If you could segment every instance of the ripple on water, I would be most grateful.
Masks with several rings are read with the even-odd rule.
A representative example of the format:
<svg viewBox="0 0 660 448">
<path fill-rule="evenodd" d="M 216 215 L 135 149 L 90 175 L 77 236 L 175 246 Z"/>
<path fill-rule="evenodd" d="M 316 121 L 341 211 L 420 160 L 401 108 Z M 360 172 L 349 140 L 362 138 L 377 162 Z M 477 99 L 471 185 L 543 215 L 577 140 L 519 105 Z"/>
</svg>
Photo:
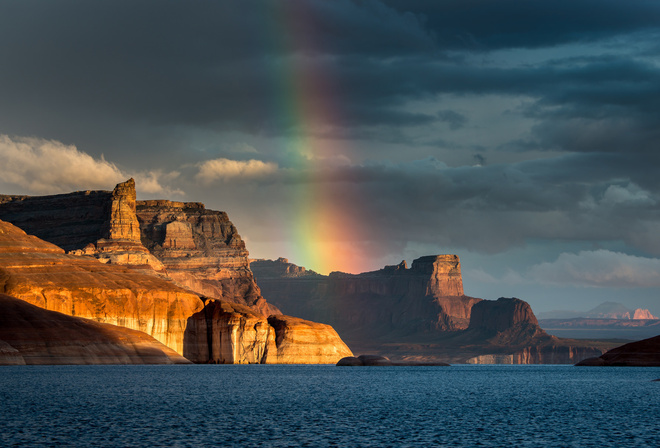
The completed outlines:
<svg viewBox="0 0 660 448">
<path fill-rule="evenodd" d="M 341 447 L 524 446 L 657 446 L 660 434 L 655 411 L 660 401 L 660 384 L 650 381 L 660 376 L 659 368 L 576 368 L 569 366 L 480 366 L 337 368 L 332 366 L 212 366 L 15 366 L 0 368 L 0 446 L 44 447 L 59 446 L 151 447 L 156 446 L 187 447 L 209 446 L 242 447 Z"/>
</svg>

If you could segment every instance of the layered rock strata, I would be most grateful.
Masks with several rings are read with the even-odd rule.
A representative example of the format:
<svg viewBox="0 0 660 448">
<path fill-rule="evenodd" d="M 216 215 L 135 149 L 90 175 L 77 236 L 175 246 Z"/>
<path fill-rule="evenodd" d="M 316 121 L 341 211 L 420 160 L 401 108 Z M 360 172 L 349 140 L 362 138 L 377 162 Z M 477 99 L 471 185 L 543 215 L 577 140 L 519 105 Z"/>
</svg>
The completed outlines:
<svg viewBox="0 0 660 448">
<path fill-rule="evenodd" d="M 137 331 L 53 312 L 32 305 L 20 299 L 0 294 L 0 365 L 101 364 L 190 364 L 188 360 L 144 333 Z"/>
<path fill-rule="evenodd" d="M 267 319 L 246 307 L 236 304 L 212 300 L 206 304 L 205 309 L 190 317 L 188 324 L 188 335 L 184 349 L 184 354 L 187 358 L 199 363 L 240 364 L 256 363 L 269 364 L 333 364 L 345 356 L 352 356 L 350 349 L 346 346 L 332 327 L 288 316 L 271 316 Z"/>
<path fill-rule="evenodd" d="M 549 335 L 541 328 L 528 303 L 516 298 L 500 298 L 495 301 L 484 300 L 473 307 L 469 328 L 456 338 L 463 345 L 475 344 L 479 346 L 480 350 L 487 353 L 467 359 L 466 363 L 481 364 L 572 364 L 582 359 L 601 354 L 605 349 L 603 345 L 568 339 L 562 339 Z"/>
<path fill-rule="evenodd" d="M 30 336 L 29 316 L 21 334 L 28 350 L 32 340 L 36 351 L 43 354 L 41 361 L 33 360 L 28 362 L 14 344 L 6 341 L 0 344 L 0 352 L 5 362 L 28 363 L 143 362 L 157 362 L 147 358 L 149 347 L 147 334 L 194 362 L 239 363 L 334 363 L 352 353 L 331 327 L 286 316 L 265 317 L 246 306 L 215 300 L 205 304 L 198 296 L 150 271 L 103 263 L 91 257 L 67 254 L 60 248 L 31 235 L 6 222 L 0 221 L 0 291 L 43 309 L 69 315 L 77 319 L 56 318 L 60 329 L 68 325 L 80 327 L 81 318 L 91 319 L 77 341 L 76 331 L 63 332 L 61 348 L 48 352 L 42 343 L 51 333 L 36 332 L 42 315 L 32 312 L 36 321 L 35 334 Z M 105 333 L 112 332 L 128 344 L 125 352 L 130 354 L 132 346 L 136 354 L 129 360 L 121 352 L 111 347 L 114 342 L 92 339 L 89 328 L 103 328 Z M 130 342 L 138 336 L 125 329 L 112 330 L 112 325 L 93 327 L 99 322 L 144 332 L 144 342 Z M 99 345 L 99 349 L 90 349 L 89 358 L 73 359 L 85 355 L 76 348 L 85 344 Z M 105 349 L 118 355 L 116 359 L 111 356 L 101 359 Z M 54 359 L 58 354 L 63 357 L 59 360 Z"/>
<path fill-rule="evenodd" d="M 35 237 L 8 223 L 0 221 L 0 291 L 42 308 L 49 310 L 142 331 L 179 353 L 183 353 L 183 341 L 188 317 L 204 307 L 198 296 L 148 271 L 132 269 L 126 266 L 103 264 L 91 257 L 66 254 L 61 248 Z"/>
<path fill-rule="evenodd" d="M 560 339 L 549 335 L 540 328 L 537 320 L 528 304 L 522 300 L 501 298 L 497 302 L 464 296 L 459 259 L 454 254 L 420 257 L 408 268 L 405 262 L 376 271 L 357 275 L 334 273 L 324 276 L 291 267 L 286 259 L 274 261 L 253 260 L 251 266 L 265 297 L 286 312 L 296 311 L 301 317 L 328 323 L 338 330 L 353 349 L 381 356 L 388 356 L 396 362 L 421 363 L 449 362 L 500 363 L 551 363 L 572 364 L 585 357 L 597 356 L 613 346 L 606 343 Z"/>
<path fill-rule="evenodd" d="M 164 265 L 170 277 L 198 294 L 247 306 L 266 317 L 272 314 L 282 314 L 279 310 L 264 300 L 249 267 L 248 254 L 244 242 L 225 212 L 208 210 L 199 202 L 180 202 L 161 200 L 137 201 L 136 214 L 140 226 L 143 243 Z"/>
<path fill-rule="evenodd" d="M 132 178 L 128 181 L 118 184 L 113 191 L 83 191 L 65 194 L 46 196 L 16 196 L 0 195 L 0 219 L 12 223 L 30 234 L 57 245 L 72 254 L 93 256 L 105 263 L 121 264 L 148 267 L 161 272 L 163 265 L 147 249 L 141 242 L 140 227 L 135 213 L 136 199 L 135 183 Z"/>
<path fill-rule="evenodd" d="M 471 307 L 482 299 L 464 296 L 459 260 L 456 255 L 437 255 L 418 258 L 409 269 L 405 262 L 376 271 L 355 275 L 334 272 L 327 276 L 292 268 L 285 258 L 276 261 L 252 260 L 251 268 L 261 289 L 268 300 L 286 313 L 295 313 L 303 318 L 328 323 L 338 330 L 350 345 L 365 337 L 378 337 L 392 340 L 411 334 L 461 330 L 468 327 Z M 283 265 L 279 270 L 277 264 Z"/>
<path fill-rule="evenodd" d="M 179 202 L 163 200 L 136 201 L 135 180 L 131 179 L 117 185 L 113 191 L 86 191 L 39 197 L 0 195 L 0 219 L 13 223 L 30 234 L 57 245 L 74 255 L 91 255 L 105 263 L 151 268 L 166 274 L 181 285 L 199 294 L 248 306 L 267 317 L 271 314 L 280 314 L 279 310 L 264 300 L 249 268 L 248 253 L 240 236 L 225 212 L 208 210 L 199 202 Z"/>
</svg>

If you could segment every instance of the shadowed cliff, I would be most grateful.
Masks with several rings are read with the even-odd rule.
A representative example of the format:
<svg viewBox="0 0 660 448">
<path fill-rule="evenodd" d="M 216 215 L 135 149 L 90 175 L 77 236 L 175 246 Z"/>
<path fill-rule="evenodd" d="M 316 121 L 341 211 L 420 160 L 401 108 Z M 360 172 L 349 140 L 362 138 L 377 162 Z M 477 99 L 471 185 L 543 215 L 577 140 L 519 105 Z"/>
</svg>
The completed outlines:
<svg viewBox="0 0 660 448">
<path fill-rule="evenodd" d="M 354 352 L 383 355 L 397 361 L 426 362 L 434 361 L 484 363 L 573 363 L 583 358 L 598 355 L 612 347 L 611 343 L 560 339 L 549 335 L 540 328 L 537 320 L 528 304 L 522 300 L 501 298 L 496 301 L 484 300 L 464 295 L 459 260 L 456 255 L 436 255 L 422 257 L 413 261 L 410 269 L 405 262 L 375 271 L 356 275 L 339 273 L 323 276 L 296 266 L 281 258 L 275 261 L 253 259 L 251 267 L 265 297 L 287 313 L 295 312 L 302 317 L 330 324 L 339 331 Z"/>
</svg>

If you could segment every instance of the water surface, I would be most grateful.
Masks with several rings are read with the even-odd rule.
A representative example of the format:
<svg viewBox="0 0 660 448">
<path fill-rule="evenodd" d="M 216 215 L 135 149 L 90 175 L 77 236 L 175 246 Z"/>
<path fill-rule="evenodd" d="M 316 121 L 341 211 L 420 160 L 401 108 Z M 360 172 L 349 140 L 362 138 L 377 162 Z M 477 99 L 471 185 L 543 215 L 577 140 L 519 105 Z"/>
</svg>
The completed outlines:
<svg viewBox="0 0 660 448">
<path fill-rule="evenodd" d="M 414 447 L 447 446 L 457 447 L 492 446 L 656 447 L 660 438 L 660 381 L 660 368 L 582 368 L 563 366 L 362 367 L 237 365 L 193 365 L 189 366 L 34 366 L 0 367 L 0 446 L 48 447 L 53 446 L 151 447 L 158 446 L 185 447 L 213 446 L 234 447 Z"/>
</svg>

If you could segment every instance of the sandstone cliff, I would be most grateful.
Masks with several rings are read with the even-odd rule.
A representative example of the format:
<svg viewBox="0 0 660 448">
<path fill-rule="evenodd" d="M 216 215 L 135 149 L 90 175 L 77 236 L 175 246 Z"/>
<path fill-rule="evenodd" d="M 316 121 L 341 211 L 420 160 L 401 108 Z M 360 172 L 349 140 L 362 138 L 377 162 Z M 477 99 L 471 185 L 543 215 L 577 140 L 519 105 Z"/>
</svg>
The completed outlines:
<svg viewBox="0 0 660 448">
<path fill-rule="evenodd" d="M 0 365 L 51 364 L 189 364 L 188 360 L 144 333 L 119 327 L 70 316 L 37 307 L 21 300 L 0 293 Z"/>
<path fill-rule="evenodd" d="M 146 247 L 164 264 L 169 276 L 181 284 L 199 294 L 251 307 L 265 317 L 271 314 L 282 314 L 279 310 L 264 300 L 249 267 L 248 254 L 244 242 L 225 212 L 207 210 L 202 203 L 158 200 L 156 201 L 137 201 L 136 213 L 141 229 L 142 240 Z"/>
<path fill-rule="evenodd" d="M 211 300 L 204 309 L 190 317 L 188 324 L 188 335 L 184 349 L 184 354 L 187 358 L 199 363 L 242 364 L 252 363 L 273 364 L 333 364 L 345 356 L 352 356 L 350 349 L 346 346 L 332 327 L 288 316 L 272 316 L 267 319 L 240 305 Z"/>
<path fill-rule="evenodd" d="M 136 196 L 134 179 L 128 181 L 118 184 L 113 191 L 85 191 L 49 196 L 14 196 L 0 195 L 0 219 L 11 223 L 27 232 L 60 247 L 73 254 L 96 256 L 101 262 L 149 267 L 160 271 L 164 266 L 141 244 L 140 229 L 135 213 Z"/>
<path fill-rule="evenodd" d="M 488 354 L 475 356 L 466 360 L 467 363 L 482 364 L 571 364 L 585 358 L 603 353 L 610 343 L 589 342 L 558 338 L 547 334 L 539 325 L 529 304 L 517 298 L 500 298 L 495 301 L 481 301 L 473 307 L 469 328 L 457 338 L 463 344 L 474 344 L 480 346 L 480 350 Z"/>
<path fill-rule="evenodd" d="M 205 209 L 204 204 L 193 202 L 177 202 L 164 200 L 136 201 L 135 181 L 131 179 L 117 185 L 113 191 L 87 191 L 39 197 L 0 195 L 0 219 L 13 223 L 30 234 L 57 245 L 74 255 L 91 255 L 105 263 L 135 266 L 153 269 L 166 274 L 181 285 L 198 294 L 249 306 L 266 317 L 271 314 L 280 314 L 279 310 L 264 300 L 249 268 L 248 255 L 245 245 L 226 213 Z"/>
<path fill-rule="evenodd" d="M 176 351 L 182 354 L 184 334 L 188 317 L 203 308 L 201 300 L 194 294 L 148 271 L 134 269 L 124 266 L 103 264 L 91 257 L 66 254 L 61 248 L 39 239 L 8 223 L 0 221 L 0 291 L 45 309 L 137 330 L 144 332 Z"/>
<path fill-rule="evenodd" d="M 40 362 L 33 355 L 32 363 L 71 363 L 80 355 L 80 362 L 129 362 L 124 352 L 129 353 L 131 362 L 156 362 L 147 358 L 150 347 L 145 343 L 148 334 L 179 353 L 196 362 L 209 362 L 209 346 L 213 362 L 232 363 L 334 363 L 351 352 L 331 327 L 285 316 L 272 316 L 268 319 L 248 307 L 215 300 L 205 306 L 198 296 L 149 270 L 101 263 L 93 257 L 65 254 L 61 248 L 35 237 L 8 223 L 0 221 L 0 291 L 47 310 L 93 320 L 82 333 L 63 331 L 62 342 L 49 352 L 43 341 L 52 336 L 52 331 L 30 335 L 30 316 L 21 333 L 28 351 L 32 340 L 35 351 L 43 354 Z M 115 350 L 112 340 L 104 341 L 92 338 L 90 328 L 103 328 L 105 333 L 111 332 L 126 341 L 126 347 Z M 18 363 L 27 361 L 13 343 L 2 342 L 0 346 L 0 356 Z M 144 340 L 140 342 L 135 333 L 120 329 L 111 330 L 112 326 L 94 327 L 96 321 L 145 332 Z M 70 324 L 80 328 L 79 320 L 58 318 L 60 329 Z M 76 348 L 85 344 L 92 344 L 88 358 Z M 116 359 L 103 355 L 103 349 L 118 354 Z M 58 354 L 64 357 L 58 361 L 50 357 Z M 41 319 L 40 314 L 32 313 L 35 319 Z M 139 342 L 131 343 L 131 337 Z"/>
<path fill-rule="evenodd" d="M 481 300 L 464 295 L 459 260 L 454 254 L 420 257 L 408 268 L 405 262 L 375 271 L 357 275 L 334 273 L 324 276 L 291 267 L 287 260 L 270 261 L 254 260 L 251 266 L 265 297 L 286 312 L 296 311 L 301 317 L 328 323 L 338 330 L 354 351 L 387 356 L 398 362 L 419 363 L 439 362 L 518 363 L 573 363 L 584 357 L 597 356 L 613 346 L 608 343 L 558 339 L 542 331 L 528 303 L 518 299 Z"/>
<path fill-rule="evenodd" d="M 376 337 L 392 340 L 412 334 L 425 333 L 431 334 L 440 330 L 453 331 L 468 328 L 471 307 L 481 299 L 464 296 L 459 259 L 454 255 L 441 255 L 418 258 L 409 269 L 405 262 L 376 271 L 355 275 L 333 272 L 328 277 L 295 268 L 284 259 L 276 261 L 253 260 L 251 266 L 260 287 L 268 300 L 286 313 L 295 314 L 303 318 L 330 324 L 352 345 L 365 338 Z"/>
</svg>

